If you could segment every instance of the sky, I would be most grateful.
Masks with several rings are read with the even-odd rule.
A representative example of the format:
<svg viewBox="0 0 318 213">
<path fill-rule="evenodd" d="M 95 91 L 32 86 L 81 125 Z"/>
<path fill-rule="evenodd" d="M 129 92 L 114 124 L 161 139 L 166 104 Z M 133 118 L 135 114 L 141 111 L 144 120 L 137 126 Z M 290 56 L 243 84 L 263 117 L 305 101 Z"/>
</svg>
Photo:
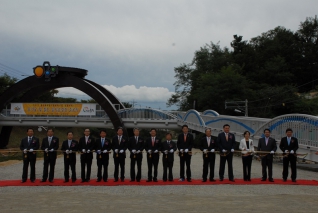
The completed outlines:
<svg viewBox="0 0 318 213">
<path fill-rule="evenodd" d="M 209 42 L 218 43 L 223 47 L 229 47 L 234 34 L 242 35 L 244 40 L 248 40 L 281 25 L 293 31 L 297 31 L 299 24 L 309 17 L 317 16 L 318 0 L 293 1 L 287 0 L 268 0 L 264 1 L 246 0 L 237 1 L 201 0 L 116 0 L 56 0 L 52 1 L 44 0 L 0 0 L 0 75 L 6 73 L 21 80 L 28 75 L 33 75 L 33 67 L 40 65 L 45 61 L 50 61 L 51 65 L 83 68 L 88 70 L 87 79 L 94 81 L 109 90 L 122 101 L 134 103 L 135 107 L 150 107 L 158 109 L 175 110 L 177 106 L 166 107 L 167 100 L 174 92 L 175 73 L 173 69 L 184 63 L 189 64 L 192 60 L 195 52 Z M 86 100 L 90 98 L 85 94 L 73 88 L 62 88 L 57 96 L 70 97 Z"/>
</svg>

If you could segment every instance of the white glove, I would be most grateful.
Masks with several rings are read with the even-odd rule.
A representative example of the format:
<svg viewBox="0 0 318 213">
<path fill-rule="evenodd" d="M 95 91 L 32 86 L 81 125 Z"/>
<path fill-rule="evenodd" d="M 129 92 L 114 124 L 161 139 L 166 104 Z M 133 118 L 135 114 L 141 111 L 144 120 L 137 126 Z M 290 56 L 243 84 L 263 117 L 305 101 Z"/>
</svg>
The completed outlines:
<svg viewBox="0 0 318 213">
<path fill-rule="evenodd" d="M 215 149 L 211 149 L 211 152 L 215 152 Z"/>
<path fill-rule="evenodd" d="M 33 152 L 33 149 L 30 149 L 29 152 Z"/>
<path fill-rule="evenodd" d="M 51 152 L 55 151 L 54 150 L 53 147 L 50 151 Z"/>
<path fill-rule="evenodd" d="M 69 150 L 66 150 L 65 153 L 68 154 L 69 154 Z"/>
<path fill-rule="evenodd" d="M 120 152 L 118 153 L 123 153 L 124 151 L 125 150 L 120 150 Z"/>
<path fill-rule="evenodd" d="M 136 152 L 135 148 L 134 150 L 133 148 L 132 153 L 135 154 Z"/>
<path fill-rule="evenodd" d="M 138 155 L 140 152 L 140 150 L 138 150 L 137 153 Z"/>
<path fill-rule="evenodd" d="M 188 149 L 185 149 L 185 153 L 189 152 L 188 151 Z"/>
<path fill-rule="evenodd" d="M 285 149 L 284 153 L 288 153 L 290 151 L 286 150 Z"/>
<path fill-rule="evenodd" d="M 164 153 L 167 154 L 168 154 L 168 150 L 165 150 Z"/>
<path fill-rule="evenodd" d="M 101 154 L 101 150 L 97 150 L 97 154 Z"/>
<path fill-rule="evenodd" d="M 228 151 L 223 149 L 222 152 L 224 152 L 224 153 Z"/>
<path fill-rule="evenodd" d="M 152 150 L 148 150 L 148 153 L 151 154 Z"/>
<path fill-rule="evenodd" d="M 158 150 L 155 150 L 154 153 L 158 153 Z"/>
<path fill-rule="evenodd" d="M 72 150 L 69 150 L 70 155 L 72 152 Z"/>
<path fill-rule="evenodd" d="M 87 153 L 90 153 L 90 150 L 88 148 Z"/>
<path fill-rule="evenodd" d="M 44 151 L 47 153 L 48 152 L 48 148 L 47 147 Z"/>
<path fill-rule="evenodd" d="M 234 152 L 234 149 L 231 149 L 231 152 Z"/>
<path fill-rule="evenodd" d="M 108 152 L 107 150 L 103 150 L 103 152 L 104 154 Z"/>
<path fill-rule="evenodd" d="M 183 149 L 180 149 L 180 152 L 183 152 Z"/>
<path fill-rule="evenodd" d="M 27 153 L 27 149 L 24 149 L 23 152 L 26 153 Z"/>
<path fill-rule="evenodd" d="M 118 153 L 118 149 L 115 149 L 115 153 Z"/>
<path fill-rule="evenodd" d="M 290 153 L 293 154 L 294 154 L 294 150 L 291 150 Z"/>
<path fill-rule="evenodd" d="M 170 153 L 173 153 L 175 151 L 172 149 L 170 149 Z"/>
<path fill-rule="evenodd" d="M 205 155 L 207 153 L 207 149 L 205 149 L 203 151 Z"/>
<path fill-rule="evenodd" d="M 274 154 L 274 151 L 271 151 L 270 154 Z"/>
<path fill-rule="evenodd" d="M 84 149 L 82 149 L 82 152 L 85 153 L 87 151 Z"/>
</svg>

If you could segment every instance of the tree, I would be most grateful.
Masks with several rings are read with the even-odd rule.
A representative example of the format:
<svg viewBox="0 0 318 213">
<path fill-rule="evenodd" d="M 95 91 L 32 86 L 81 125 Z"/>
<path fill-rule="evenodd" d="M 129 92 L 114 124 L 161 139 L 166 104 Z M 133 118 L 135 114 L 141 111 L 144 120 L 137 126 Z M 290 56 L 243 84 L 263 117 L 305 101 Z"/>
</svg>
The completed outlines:
<svg viewBox="0 0 318 213">
<path fill-rule="evenodd" d="M 5 75 L 4 73 L 1 77 L 0 75 L 0 95 L 7 89 L 11 86 L 16 83 L 18 79 L 10 76 L 5 73 Z"/>
</svg>

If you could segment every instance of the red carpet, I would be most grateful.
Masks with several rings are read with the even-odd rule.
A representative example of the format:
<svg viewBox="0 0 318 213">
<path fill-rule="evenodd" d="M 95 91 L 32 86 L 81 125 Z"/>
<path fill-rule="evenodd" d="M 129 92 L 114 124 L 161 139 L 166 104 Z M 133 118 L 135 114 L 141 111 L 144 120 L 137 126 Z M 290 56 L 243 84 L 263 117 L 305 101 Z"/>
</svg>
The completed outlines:
<svg viewBox="0 0 318 213">
<path fill-rule="evenodd" d="M 96 180 L 92 180 L 89 182 L 81 183 L 81 180 L 77 180 L 75 183 L 69 182 L 67 183 L 63 183 L 64 179 L 55 179 L 53 184 L 49 182 L 41 183 L 39 179 L 32 183 L 29 179 L 26 183 L 21 183 L 21 180 L 4 180 L 0 181 L 0 187 L 11 186 L 119 186 L 123 185 L 128 186 L 133 186 L 137 185 L 144 186 L 149 186 L 172 185 L 219 185 L 223 184 L 242 185 L 270 184 L 291 185 L 309 185 L 318 186 L 318 180 L 299 180 L 295 183 L 288 179 L 286 183 L 281 179 L 277 179 L 273 182 L 265 181 L 261 181 L 261 179 L 252 179 L 252 181 L 248 182 L 241 179 L 236 179 L 235 182 L 231 182 L 228 180 L 221 181 L 217 180 L 214 182 L 203 182 L 200 180 L 192 180 L 192 182 L 186 182 L 188 181 L 180 182 L 176 179 L 172 182 L 164 182 L 160 180 L 157 182 L 146 182 L 146 180 L 141 180 L 141 182 L 132 182 L 128 179 L 123 182 L 119 181 L 120 182 L 114 182 L 113 179 L 109 179 L 108 182 L 96 182 Z"/>
</svg>

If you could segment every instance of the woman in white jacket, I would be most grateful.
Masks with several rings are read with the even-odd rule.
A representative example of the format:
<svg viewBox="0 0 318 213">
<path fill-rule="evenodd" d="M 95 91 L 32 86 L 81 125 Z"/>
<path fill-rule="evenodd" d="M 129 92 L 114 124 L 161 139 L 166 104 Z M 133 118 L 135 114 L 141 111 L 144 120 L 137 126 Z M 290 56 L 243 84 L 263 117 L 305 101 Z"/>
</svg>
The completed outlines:
<svg viewBox="0 0 318 213">
<path fill-rule="evenodd" d="M 250 139 L 250 133 L 249 131 L 245 131 L 243 135 L 244 135 L 244 139 L 241 140 L 240 143 L 239 149 L 242 150 L 242 155 L 243 171 L 243 175 L 244 181 L 251 181 L 251 168 L 253 155 L 254 149 L 253 140 Z"/>
</svg>

